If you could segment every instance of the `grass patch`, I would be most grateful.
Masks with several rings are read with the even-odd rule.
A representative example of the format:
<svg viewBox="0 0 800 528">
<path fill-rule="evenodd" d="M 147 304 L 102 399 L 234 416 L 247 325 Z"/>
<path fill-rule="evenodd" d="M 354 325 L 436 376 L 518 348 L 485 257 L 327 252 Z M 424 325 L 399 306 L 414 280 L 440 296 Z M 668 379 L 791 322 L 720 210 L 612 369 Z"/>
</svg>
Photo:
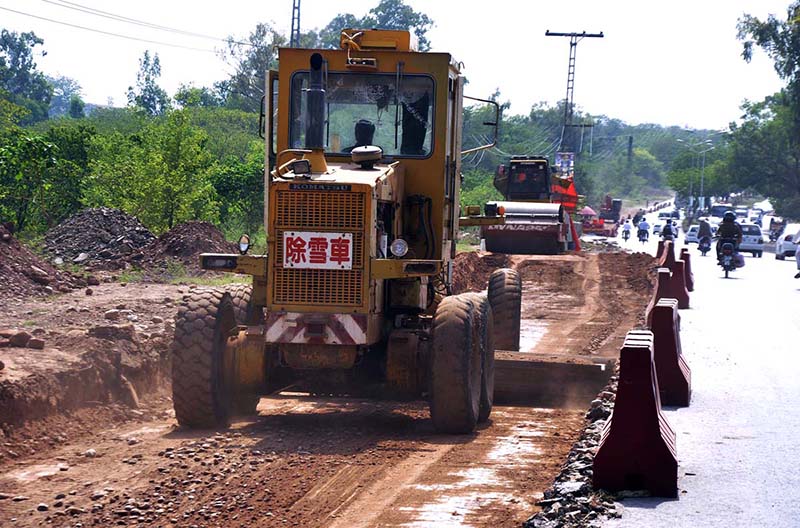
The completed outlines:
<svg viewBox="0 0 800 528">
<path fill-rule="evenodd" d="M 223 286 L 231 284 L 244 284 L 251 283 L 252 279 L 249 275 L 227 274 L 228 273 L 214 276 L 191 276 L 187 275 L 173 278 L 168 281 L 172 284 L 194 284 L 204 286 Z"/>
<path fill-rule="evenodd" d="M 122 271 L 118 276 L 118 282 L 122 283 L 143 282 L 144 274 L 143 270 L 136 268 L 126 270 Z"/>
</svg>

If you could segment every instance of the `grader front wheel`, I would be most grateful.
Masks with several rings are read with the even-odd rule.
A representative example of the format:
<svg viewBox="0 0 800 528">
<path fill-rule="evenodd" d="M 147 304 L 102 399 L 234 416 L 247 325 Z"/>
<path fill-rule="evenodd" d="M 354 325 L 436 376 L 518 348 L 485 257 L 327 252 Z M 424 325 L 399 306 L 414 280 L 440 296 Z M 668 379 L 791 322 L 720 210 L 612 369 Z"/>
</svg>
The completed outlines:
<svg viewBox="0 0 800 528">
<path fill-rule="evenodd" d="M 478 423 L 482 423 L 488 420 L 493 407 L 495 350 L 494 345 L 494 321 L 492 309 L 486 292 L 465 294 L 476 304 L 476 312 L 477 319 L 476 328 L 481 357 L 481 388 Z"/>
<path fill-rule="evenodd" d="M 179 425 L 196 428 L 228 426 L 232 407 L 231 375 L 226 372 L 224 353 L 228 335 L 237 326 L 231 294 L 218 290 L 203 290 L 192 294 L 181 306 L 176 317 L 175 333 L 172 348 L 172 381 L 173 403 Z"/>
<path fill-rule="evenodd" d="M 481 377 L 482 370 L 480 344 L 476 325 L 479 320 L 478 305 L 467 295 L 445 297 L 437 308 L 434 317 L 432 335 L 432 359 L 430 412 L 434 427 L 439 432 L 454 434 L 465 434 L 474 431 L 480 415 Z"/>
</svg>

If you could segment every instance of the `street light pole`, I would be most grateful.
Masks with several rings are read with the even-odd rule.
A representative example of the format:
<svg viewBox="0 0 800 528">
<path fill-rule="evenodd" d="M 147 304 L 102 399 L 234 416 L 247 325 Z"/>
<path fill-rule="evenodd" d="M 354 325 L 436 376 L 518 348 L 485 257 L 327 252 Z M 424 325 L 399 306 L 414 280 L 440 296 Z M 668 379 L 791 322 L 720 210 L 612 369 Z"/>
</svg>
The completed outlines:
<svg viewBox="0 0 800 528">
<path fill-rule="evenodd" d="M 709 147 L 701 152 L 702 156 L 701 176 L 700 183 L 700 200 L 701 206 L 700 204 L 701 209 L 705 209 L 704 181 L 704 173 L 705 161 L 706 153 L 714 149 L 714 145 Z"/>
</svg>

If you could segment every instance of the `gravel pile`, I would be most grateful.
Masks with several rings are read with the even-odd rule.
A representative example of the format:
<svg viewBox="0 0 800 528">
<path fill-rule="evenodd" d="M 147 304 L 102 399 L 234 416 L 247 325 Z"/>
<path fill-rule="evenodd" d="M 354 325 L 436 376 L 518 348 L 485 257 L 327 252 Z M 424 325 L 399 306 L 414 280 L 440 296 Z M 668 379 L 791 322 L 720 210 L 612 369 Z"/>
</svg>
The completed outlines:
<svg viewBox="0 0 800 528">
<path fill-rule="evenodd" d="M 604 391 L 592 402 L 590 410 L 586 413 L 587 426 L 579 439 L 572 448 L 565 464 L 554 482 L 552 487 L 545 491 L 543 500 L 538 503 L 543 509 L 522 524 L 526 528 L 578 528 L 602 526 L 604 520 L 610 517 L 617 517 L 621 515 L 615 503 L 615 496 L 601 490 L 595 490 L 592 486 L 592 467 L 594 455 L 598 447 L 603 429 L 613 409 L 618 377 L 613 375 Z"/>
<path fill-rule="evenodd" d="M 65 292 L 75 288 L 85 286 L 86 280 L 57 269 L 33 253 L 17 240 L 7 225 L 0 225 L 0 298 L 4 299 L 13 298 L 20 298 L 30 295 L 48 295 L 58 292 Z"/>
<path fill-rule="evenodd" d="M 204 253 L 238 253 L 236 245 L 227 241 L 221 231 L 208 222 L 190 221 L 175 227 L 162 235 L 135 254 L 128 258 L 135 266 L 141 267 L 149 272 L 168 273 L 177 269 L 193 274 L 201 272 L 199 265 L 199 254 Z"/>
<path fill-rule="evenodd" d="M 102 207 L 100 208 L 86 209 L 72 216 L 45 234 L 45 251 L 52 256 L 54 262 L 74 263 L 108 269 L 116 269 L 125 267 L 125 260 L 155 239 L 154 235 L 135 218 L 119 210 Z"/>
</svg>

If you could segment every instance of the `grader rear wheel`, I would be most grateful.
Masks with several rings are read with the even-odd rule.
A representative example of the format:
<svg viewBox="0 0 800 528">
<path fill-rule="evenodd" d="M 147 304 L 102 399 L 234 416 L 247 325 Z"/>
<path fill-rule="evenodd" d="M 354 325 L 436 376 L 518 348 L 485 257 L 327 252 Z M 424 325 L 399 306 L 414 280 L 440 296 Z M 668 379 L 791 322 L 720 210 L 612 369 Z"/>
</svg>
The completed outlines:
<svg viewBox="0 0 800 528">
<path fill-rule="evenodd" d="M 517 271 L 506 268 L 493 271 L 489 279 L 488 292 L 488 298 L 492 309 L 494 321 L 494 345 L 498 350 L 517 351 L 520 346 L 520 328 L 522 288 L 521 279 Z"/>
<path fill-rule="evenodd" d="M 264 317 L 257 317 L 251 304 L 252 285 L 237 285 L 232 287 L 228 290 L 231 295 L 237 324 L 244 325 L 254 322 L 257 322 Z M 232 395 L 233 403 L 233 410 L 236 415 L 242 416 L 257 415 L 257 406 L 260 400 L 260 395 L 250 392 L 243 392 L 237 391 Z"/>
<path fill-rule="evenodd" d="M 488 420 L 493 407 L 495 350 L 494 345 L 493 313 L 486 292 L 467 294 L 477 306 L 476 312 L 477 318 L 477 332 L 481 356 L 481 388 L 478 423 L 482 423 Z"/>
<path fill-rule="evenodd" d="M 454 434 L 465 434 L 474 431 L 480 414 L 481 374 L 482 369 L 480 347 L 476 325 L 478 321 L 478 305 L 467 295 L 445 297 L 437 308 L 433 323 L 431 389 L 430 411 L 434 427 L 438 432 Z"/>
<path fill-rule="evenodd" d="M 228 425 L 231 412 L 231 373 L 226 373 L 224 354 L 227 337 L 237 325 L 231 295 L 221 290 L 202 290 L 194 293 L 183 302 L 176 317 L 174 340 L 172 346 L 172 381 L 173 403 L 179 425 L 195 428 L 208 428 Z"/>
</svg>

